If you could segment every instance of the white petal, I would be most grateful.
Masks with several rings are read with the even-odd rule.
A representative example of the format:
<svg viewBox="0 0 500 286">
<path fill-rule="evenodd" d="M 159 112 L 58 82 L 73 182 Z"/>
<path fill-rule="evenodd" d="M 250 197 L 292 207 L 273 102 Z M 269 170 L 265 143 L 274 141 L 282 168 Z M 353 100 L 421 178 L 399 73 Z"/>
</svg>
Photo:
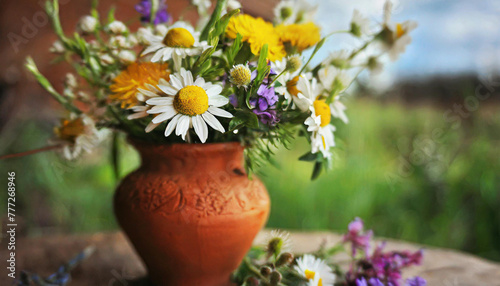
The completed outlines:
<svg viewBox="0 0 500 286">
<path fill-rule="evenodd" d="M 214 115 L 227 118 L 232 118 L 233 116 L 232 114 L 227 111 L 224 110 L 217 107 L 211 106 L 208 109 L 209 112 Z"/>
<path fill-rule="evenodd" d="M 180 114 L 175 115 L 172 119 L 168 124 L 165 131 L 165 137 L 168 137 L 173 131 L 177 125 L 179 119 L 182 115 Z"/>
<path fill-rule="evenodd" d="M 178 93 L 179 89 L 173 87 L 173 86 L 169 84 L 167 85 L 158 85 L 158 88 L 166 94 L 169 95 L 176 95 Z"/>
<path fill-rule="evenodd" d="M 221 95 L 217 95 L 215 96 L 209 96 L 208 104 L 211 106 L 220 107 L 225 105 L 229 103 L 229 99 Z"/>
<path fill-rule="evenodd" d="M 226 132 L 225 131 L 224 127 L 221 124 L 211 113 L 207 112 L 206 112 L 201 115 L 206 122 L 207 123 L 214 129 L 222 133 Z"/>
<path fill-rule="evenodd" d="M 138 88 L 137 90 L 142 94 L 149 97 L 156 97 L 159 96 L 155 93 L 149 90 L 141 89 L 143 88 Z"/>
<path fill-rule="evenodd" d="M 173 98 L 171 97 L 154 97 L 156 98 L 152 98 L 146 101 L 147 104 L 152 105 L 171 105 L 173 101 Z"/>
<path fill-rule="evenodd" d="M 157 51 L 151 59 L 151 62 L 158 62 L 162 59 L 163 55 L 163 49 L 161 49 Z"/>
<path fill-rule="evenodd" d="M 205 81 L 202 77 L 198 77 L 194 83 L 194 85 L 202 87 L 205 85 Z"/>
<path fill-rule="evenodd" d="M 182 116 L 181 116 L 177 125 L 176 130 L 176 135 L 181 135 L 182 139 L 185 140 L 186 135 L 190 126 L 191 118 L 188 116 L 184 116 L 186 115 Z"/>
<path fill-rule="evenodd" d="M 155 129 L 159 124 L 160 123 L 156 123 L 150 122 L 152 123 L 149 123 L 145 130 L 146 133 L 149 133 Z"/>
<path fill-rule="evenodd" d="M 184 87 L 181 80 L 179 79 L 177 75 L 170 75 L 170 84 L 175 88 L 180 90 L 181 89 Z"/>
<path fill-rule="evenodd" d="M 222 87 L 218 85 L 212 85 L 211 87 L 206 90 L 206 92 L 209 97 L 212 96 L 220 95 L 220 94 L 222 91 Z"/>
<path fill-rule="evenodd" d="M 156 124 L 156 123 L 160 123 L 164 121 L 168 120 L 175 116 L 177 113 L 177 111 L 176 110 L 172 108 L 172 109 L 160 114 L 160 115 L 157 116 L 151 121 Z"/>
<path fill-rule="evenodd" d="M 200 139 L 202 143 L 205 143 L 208 136 L 208 130 L 207 126 L 205 122 L 201 116 L 198 115 L 193 117 L 192 116 L 193 126 L 196 133 Z"/>
<path fill-rule="evenodd" d="M 172 105 L 159 105 L 153 107 L 149 110 L 147 112 L 148 114 L 152 114 L 167 113 L 173 112 L 177 113 Z"/>
<path fill-rule="evenodd" d="M 148 47 L 143 51 L 141 55 L 145 55 L 150 53 L 155 52 L 162 48 L 164 46 L 160 44 L 154 44 L 156 45 L 152 45 Z"/>
</svg>

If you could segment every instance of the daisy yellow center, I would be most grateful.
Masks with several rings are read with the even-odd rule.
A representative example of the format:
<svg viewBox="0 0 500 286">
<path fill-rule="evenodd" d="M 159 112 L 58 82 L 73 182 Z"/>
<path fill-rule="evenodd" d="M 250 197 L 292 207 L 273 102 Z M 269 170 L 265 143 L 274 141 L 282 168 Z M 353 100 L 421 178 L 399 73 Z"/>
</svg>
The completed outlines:
<svg viewBox="0 0 500 286">
<path fill-rule="evenodd" d="M 74 143 L 76 139 L 79 135 L 83 134 L 85 130 L 85 126 L 83 122 L 82 118 L 78 118 L 74 120 L 64 120 L 61 122 L 61 126 L 55 129 L 55 132 L 58 137 L 64 140 Z"/>
<path fill-rule="evenodd" d="M 198 86 L 186 86 L 180 90 L 177 94 L 174 99 L 173 106 L 179 113 L 190 116 L 200 115 L 206 112 L 208 108 L 208 96 L 205 90 Z"/>
<path fill-rule="evenodd" d="M 313 104 L 315 111 L 315 115 L 317 116 L 321 116 L 321 122 L 320 126 L 323 127 L 327 126 L 330 123 L 331 119 L 331 112 L 330 107 L 326 104 L 324 100 L 315 100 Z"/>
<path fill-rule="evenodd" d="M 397 38 L 401 38 L 404 34 L 405 36 L 406 31 L 404 29 L 402 24 L 398 23 L 396 26 L 396 34 Z"/>
<path fill-rule="evenodd" d="M 299 76 L 297 76 L 295 77 L 286 83 L 286 86 L 287 90 L 291 95 L 296 96 L 298 95 L 300 91 L 298 90 L 297 85 L 297 84 L 299 80 Z"/>
<path fill-rule="evenodd" d="M 169 47 L 186 48 L 190 48 L 194 45 L 195 41 L 194 37 L 193 36 L 187 29 L 183 28 L 173 28 L 168 31 L 168 32 L 163 41 L 164 44 Z"/>
<path fill-rule="evenodd" d="M 317 273 L 308 269 L 306 269 L 305 272 L 305 276 L 308 280 L 313 279 L 314 279 L 314 278 L 316 274 Z M 318 284 L 318 286 L 323 286 L 322 280 L 320 277 Z"/>
</svg>

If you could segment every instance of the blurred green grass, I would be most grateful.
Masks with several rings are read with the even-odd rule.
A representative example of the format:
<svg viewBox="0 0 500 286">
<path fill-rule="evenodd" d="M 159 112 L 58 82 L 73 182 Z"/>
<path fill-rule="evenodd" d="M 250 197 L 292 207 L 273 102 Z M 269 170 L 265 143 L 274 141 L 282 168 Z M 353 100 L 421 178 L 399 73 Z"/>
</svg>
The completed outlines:
<svg viewBox="0 0 500 286">
<path fill-rule="evenodd" d="M 296 161 L 308 149 L 304 140 L 298 140 L 291 150 L 278 150 L 276 158 L 280 167 L 267 166 L 263 168 L 261 178 L 268 188 L 272 201 L 272 210 L 267 227 L 290 229 L 344 231 L 348 223 L 356 216 L 363 218 L 367 226 L 373 229 L 377 235 L 437 246 L 460 249 L 491 259 L 500 260 L 500 152 L 499 143 L 500 117 L 497 107 L 483 107 L 474 113 L 457 128 L 443 118 L 444 110 L 423 106 L 408 106 L 395 103 L 382 103 L 372 100 L 358 99 L 349 103 L 348 115 L 351 121 L 347 126 L 338 121 L 337 146 L 331 170 L 312 183 L 309 179 L 312 171 L 312 164 Z M 112 211 L 112 197 L 116 181 L 106 153 L 92 156 L 79 163 L 69 163 L 59 159 L 55 154 L 48 153 L 10 161 L 1 166 L 2 172 L 17 170 L 19 207 L 29 234 L 58 231 L 65 232 L 91 232 L 117 228 Z M 26 138 L 37 138 L 36 143 L 44 142 L 50 125 L 30 123 L 23 127 L 19 136 L 9 144 L 21 148 L 34 147 Z M 138 163 L 138 156 L 131 147 L 123 147 L 122 175 L 134 169 Z M 1 197 L 0 206 L 4 210 L 5 199 Z"/>
</svg>

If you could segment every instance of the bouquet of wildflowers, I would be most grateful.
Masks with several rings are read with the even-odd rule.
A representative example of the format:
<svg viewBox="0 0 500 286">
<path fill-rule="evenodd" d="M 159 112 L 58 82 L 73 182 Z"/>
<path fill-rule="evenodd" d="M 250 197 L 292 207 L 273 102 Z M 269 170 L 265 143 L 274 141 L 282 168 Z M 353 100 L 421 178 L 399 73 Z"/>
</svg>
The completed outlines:
<svg viewBox="0 0 500 286">
<path fill-rule="evenodd" d="M 142 25 L 134 31 L 120 20 L 133 24 L 129 19 L 117 19 L 112 9 L 105 18 L 97 12 L 95 0 L 90 14 L 81 19 L 75 33 L 70 36 L 64 33 L 59 20 L 59 9 L 57 0 L 46 2 L 46 9 L 58 38 L 51 49 L 60 61 L 67 61 L 75 70 L 77 75 L 67 74 L 63 92 L 56 91 L 39 71 L 31 58 L 27 59 L 27 66 L 44 88 L 68 110 L 67 115 L 55 129 L 55 142 L 62 146 L 64 155 L 71 160 L 85 151 L 89 152 L 105 138 L 106 130 L 125 132 L 132 139 L 160 144 L 193 143 L 241 142 L 246 148 L 246 164 L 248 171 L 270 160 L 274 147 L 289 144 L 292 139 L 302 136 L 307 139 L 312 148 L 299 159 L 315 163 L 313 177 L 317 176 L 331 161 L 331 150 L 335 145 L 334 133 L 337 125 L 348 122 L 343 101 L 344 93 L 358 75 L 365 69 L 375 72 L 381 69 L 381 58 L 386 55 L 395 60 L 411 40 L 409 33 L 416 25 L 412 21 L 394 25 L 390 20 L 391 2 L 386 2 L 383 23 L 372 23 L 358 12 L 354 11 L 351 23 L 346 23 L 346 30 L 323 35 L 313 18 L 316 9 L 301 0 L 283 0 L 275 9 L 275 18 L 272 22 L 240 12 L 240 3 L 235 0 L 218 0 L 213 8 L 209 0 L 193 0 L 192 4 L 198 8 L 199 20 L 195 26 L 182 20 L 174 21 L 164 0 L 142 0 L 135 7 Z M 338 33 L 348 33 L 359 40 L 359 47 L 352 50 L 338 50 L 315 66 L 310 65 L 312 59 L 325 44 Z"/>
<path fill-rule="evenodd" d="M 426 280 L 418 276 L 404 280 L 402 274 L 403 270 L 409 267 L 422 264 L 423 250 L 414 252 L 406 251 L 385 251 L 385 242 L 376 245 L 373 252 L 371 248 L 373 232 L 364 230 L 364 225 L 361 219 L 357 218 L 349 224 L 348 231 L 343 237 L 342 241 L 330 248 L 322 247 L 314 254 L 303 254 L 296 258 L 290 253 L 291 243 L 288 233 L 280 231 L 272 231 L 266 247 L 254 247 L 233 276 L 239 285 L 267 285 L 271 286 L 281 285 L 336 286 L 426 286 Z M 340 256 L 348 248 L 348 260 Z"/>
</svg>

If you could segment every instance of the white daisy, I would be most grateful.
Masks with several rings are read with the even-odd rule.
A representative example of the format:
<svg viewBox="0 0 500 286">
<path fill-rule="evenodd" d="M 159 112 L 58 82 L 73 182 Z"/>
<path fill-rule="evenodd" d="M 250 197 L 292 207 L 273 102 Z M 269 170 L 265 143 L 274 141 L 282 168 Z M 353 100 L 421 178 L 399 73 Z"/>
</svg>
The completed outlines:
<svg viewBox="0 0 500 286">
<path fill-rule="evenodd" d="M 266 247 L 268 252 L 273 252 L 277 251 L 279 253 L 287 252 L 291 252 L 292 248 L 292 245 L 290 237 L 290 233 L 280 230 L 272 230 L 269 235 L 266 241 L 267 241 L 267 245 Z"/>
<path fill-rule="evenodd" d="M 275 22 L 279 24 L 287 24 L 300 23 L 312 21 L 317 11 L 317 6 L 310 5 L 307 1 L 303 0 L 283 0 L 275 6 L 274 11 L 275 18 Z"/>
<path fill-rule="evenodd" d="M 159 84 L 158 87 L 164 94 L 160 97 L 152 98 L 145 103 L 153 107 L 146 112 L 157 116 L 152 121 L 153 124 L 159 124 L 166 121 L 169 121 L 165 131 L 165 136 L 168 137 L 175 130 L 176 135 L 181 136 L 184 141 L 190 129 L 192 126 L 203 144 L 208 136 L 207 122 L 214 129 L 220 132 L 224 133 L 225 129 L 215 117 L 216 116 L 228 118 L 233 118 L 232 114 L 220 108 L 230 102 L 227 98 L 221 95 L 222 87 L 205 81 L 203 78 L 199 77 L 194 80 L 191 72 L 182 68 L 180 73 L 170 75 L 170 81 L 165 84 Z"/>
<path fill-rule="evenodd" d="M 294 103 L 298 108 L 304 112 L 308 111 L 315 101 L 320 94 L 321 90 L 321 86 L 317 82 L 316 78 L 312 78 L 310 81 L 308 76 L 301 75 L 287 83 L 287 90 L 293 95 L 292 99 Z M 292 86 L 293 82 L 297 82 L 293 88 Z"/>
<path fill-rule="evenodd" d="M 52 140 L 54 143 L 63 144 L 62 152 L 64 157 L 69 160 L 73 160 L 80 156 L 84 152 L 91 153 L 94 148 L 102 141 L 105 134 L 96 129 L 94 121 L 89 117 L 85 115 L 77 116 L 73 114 L 70 118 L 62 120 L 60 126 L 55 128 L 54 131 L 57 137 L 56 139 Z"/>
<path fill-rule="evenodd" d="M 199 55 L 206 49 L 209 47 L 206 41 L 199 42 L 200 33 L 196 31 L 189 25 L 183 22 L 177 22 L 166 30 L 165 36 L 155 35 L 146 31 L 145 39 L 151 44 L 143 51 L 142 55 L 145 55 L 154 53 L 151 59 L 152 62 L 167 61 L 172 58 L 175 63 L 179 64 L 181 60 L 187 56 Z"/>
<path fill-rule="evenodd" d="M 418 24 L 413 21 L 406 21 L 402 23 L 398 23 L 394 24 L 390 23 L 393 5 L 391 1 L 386 1 L 384 8 L 384 33 L 383 42 L 384 46 L 391 60 L 394 61 L 398 59 L 400 54 L 404 53 L 407 45 L 411 43 L 412 39 L 409 33 L 413 30 L 417 28 Z"/>
<path fill-rule="evenodd" d="M 308 126 L 307 131 L 311 133 L 311 152 L 314 154 L 321 152 L 324 158 L 331 159 L 331 154 L 330 149 L 335 146 L 334 133 L 336 130 L 335 126 L 330 124 L 331 118 L 331 111 L 329 106 L 322 100 L 315 100 L 313 104 L 310 108 L 311 116 L 307 118 L 304 123 Z"/>
<path fill-rule="evenodd" d="M 370 33 L 370 20 L 362 15 L 359 11 L 359 10 L 355 9 L 353 13 L 352 19 L 351 22 L 351 33 L 356 36 L 359 37 L 366 35 Z"/>
<path fill-rule="evenodd" d="M 339 68 L 343 69 L 349 66 L 349 60 L 351 53 L 350 51 L 343 49 L 331 53 L 325 61 L 325 62 Z"/>
<path fill-rule="evenodd" d="M 336 277 L 332 270 L 326 263 L 326 262 L 309 254 L 307 254 L 302 257 L 297 259 L 297 265 L 295 266 L 295 270 L 304 277 L 309 280 L 308 286 L 333 286 L 335 282 Z"/>
<path fill-rule="evenodd" d="M 328 91 L 329 94 L 333 94 L 335 95 L 344 92 L 350 85 L 352 80 L 346 72 L 333 66 L 326 66 L 318 71 L 318 77 L 320 81 L 323 88 Z"/>
</svg>

